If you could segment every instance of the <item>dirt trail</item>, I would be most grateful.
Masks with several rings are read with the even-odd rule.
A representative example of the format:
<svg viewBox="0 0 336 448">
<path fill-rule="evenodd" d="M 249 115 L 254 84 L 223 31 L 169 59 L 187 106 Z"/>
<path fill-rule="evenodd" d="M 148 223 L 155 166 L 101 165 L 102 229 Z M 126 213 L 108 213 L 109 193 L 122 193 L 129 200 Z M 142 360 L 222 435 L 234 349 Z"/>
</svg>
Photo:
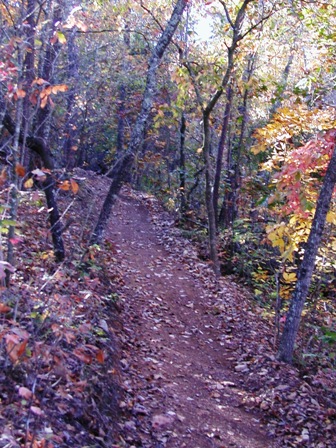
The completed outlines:
<svg viewBox="0 0 336 448">
<path fill-rule="evenodd" d="M 120 197 L 115 215 L 110 224 L 109 232 L 118 259 L 125 274 L 125 286 L 122 291 L 123 301 L 124 328 L 121 335 L 124 345 L 122 364 L 122 380 L 126 395 L 121 405 L 127 413 L 123 426 L 123 436 L 126 447 L 208 448 L 212 447 L 267 448 L 276 447 L 274 441 L 267 436 L 259 413 L 249 410 L 243 405 L 247 393 L 244 389 L 244 364 L 239 371 L 234 353 L 235 341 L 230 317 L 226 320 L 214 313 L 216 302 L 223 301 L 239 304 L 239 288 L 222 279 L 218 293 L 211 271 L 207 265 L 198 260 L 192 245 L 172 233 L 172 223 L 168 221 L 160 224 L 148 210 L 149 203 L 145 198 L 141 201 L 128 195 Z M 238 342 L 244 335 L 237 335 Z"/>
</svg>

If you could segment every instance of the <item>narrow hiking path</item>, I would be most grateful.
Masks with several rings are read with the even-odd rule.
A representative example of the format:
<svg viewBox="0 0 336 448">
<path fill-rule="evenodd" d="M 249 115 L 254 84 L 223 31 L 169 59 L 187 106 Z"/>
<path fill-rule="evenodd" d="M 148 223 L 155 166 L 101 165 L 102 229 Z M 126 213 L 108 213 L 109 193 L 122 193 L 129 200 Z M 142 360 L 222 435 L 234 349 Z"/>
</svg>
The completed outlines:
<svg viewBox="0 0 336 448">
<path fill-rule="evenodd" d="M 125 285 L 122 290 L 123 304 L 124 328 L 119 336 L 123 342 L 122 384 L 126 394 L 121 406 L 126 412 L 122 433 L 126 446 L 181 448 L 235 447 L 244 448 L 270 448 L 276 446 L 263 425 L 261 412 L 250 409 L 248 405 L 248 393 L 245 389 L 245 378 L 249 370 L 244 344 L 247 339 L 256 339 L 256 357 L 259 353 L 257 332 L 246 324 L 253 312 L 238 286 L 222 278 L 217 289 L 210 267 L 198 259 L 195 249 L 189 242 L 176 235 L 171 220 L 155 219 L 155 211 L 149 212 L 150 200 L 144 197 L 141 202 L 129 192 L 126 196 L 121 196 L 110 224 L 108 234 L 114 245 L 114 251 L 124 273 Z"/>
</svg>

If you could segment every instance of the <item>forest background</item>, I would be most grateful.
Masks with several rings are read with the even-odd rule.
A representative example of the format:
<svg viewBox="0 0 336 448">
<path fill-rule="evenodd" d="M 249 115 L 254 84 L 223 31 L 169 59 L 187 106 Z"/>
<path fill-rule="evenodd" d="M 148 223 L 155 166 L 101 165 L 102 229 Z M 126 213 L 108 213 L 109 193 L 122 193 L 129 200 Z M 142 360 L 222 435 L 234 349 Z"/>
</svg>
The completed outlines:
<svg viewBox="0 0 336 448">
<path fill-rule="evenodd" d="M 336 132 L 335 49 L 335 2 L 294 0 L 282 1 L 201 1 L 183 2 L 185 10 L 171 43 L 164 53 L 156 74 L 155 96 L 144 125 L 141 142 L 133 152 L 131 168 L 122 172 L 121 181 L 155 194 L 175 216 L 185 235 L 198 243 L 201 256 L 210 262 L 218 275 L 234 275 L 253 291 L 254 298 L 275 321 L 277 343 L 284 323 L 297 328 L 304 305 L 302 341 L 296 362 L 335 368 L 335 287 L 336 219 L 335 198 L 332 194 L 336 174 L 333 159 Z M 72 173 L 77 166 L 114 178 L 132 143 L 132 134 L 143 105 L 149 64 L 159 38 L 169 20 L 174 2 L 146 1 L 55 1 L 22 0 L 0 2 L 0 59 L 1 185 L 5 192 L 2 202 L 0 275 L 5 288 L 15 281 L 14 269 L 16 247 L 20 242 L 20 223 L 17 216 L 21 195 L 29 191 L 31 201 L 37 200 L 32 191 L 40 188 L 45 194 L 56 262 L 62 262 L 67 255 L 62 236 L 75 217 L 59 214 L 57 203 L 59 195 L 69 192 L 77 194 L 80 187 Z M 328 166 L 330 193 L 319 227 L 321 237 L 314 242 L 316 251 L 307 262 L 313 278 L 306 283 L 307 294 L 300 298 L 294 321 L 286 317 L 289 303 L 297 298 L 299 269 L 308 247 L 319 196 Z M 291 327 L 291 347 L 279 349 L 279 357 L 291 363 L 297 329 Z M 92 243 L 101 242 L 92 237 L 83 241 L 83 251 Z M 7 304 L 2 304 L 1 313 L 8 312 Z"/>
</svg>

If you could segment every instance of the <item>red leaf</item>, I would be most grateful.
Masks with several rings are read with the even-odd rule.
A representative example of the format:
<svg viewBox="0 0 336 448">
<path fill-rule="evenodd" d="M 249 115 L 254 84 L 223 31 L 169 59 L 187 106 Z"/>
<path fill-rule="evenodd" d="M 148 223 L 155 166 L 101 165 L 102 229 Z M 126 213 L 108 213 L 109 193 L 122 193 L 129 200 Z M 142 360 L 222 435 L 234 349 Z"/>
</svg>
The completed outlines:
<svg viewBox="0 0 336 448">
<path fill-rule="evenodd" d="M 24 177 L 26 173 L 26 171 L 24 167 L 20 164 L 16 164 L 15 168 L 16 174 L 20 177 Z"/>
<path fill-rule="evenodd" d="M 6 305 L 2 303 L 0 303 L 0 313 L 5 314 L 9 312 L 10 310 L 11 312 L 11 308 Z"/>
<path fill-rule="evenodd" d="M 98 362 L 102 364 L 103 362 L 104 364 L 105 359 L 105 355 L 103 351 L 104 350 L 99 350 L 97 354 L 96 353 L 96 358 Z"/>
<path fill-rule="evenodd" d="M 85 352 L 82 348 L 76 348 L 73 352 L 76 357 L 82 361 L 87 364 L 91 364 L 92 362 L 92 356 L 86 353 Z"/>
</svg>

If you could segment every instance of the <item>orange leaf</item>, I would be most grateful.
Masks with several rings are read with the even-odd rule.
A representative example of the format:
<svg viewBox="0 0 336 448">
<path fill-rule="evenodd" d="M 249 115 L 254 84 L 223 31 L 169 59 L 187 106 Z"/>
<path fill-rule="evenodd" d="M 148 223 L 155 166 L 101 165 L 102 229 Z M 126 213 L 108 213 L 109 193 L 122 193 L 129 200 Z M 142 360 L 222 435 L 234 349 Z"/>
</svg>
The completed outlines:
<svg viewBox="0 0 336 448">
<path fill-rule="evenodd" d="M 78 193 L 79 189 L 79 185 L 72 179 L 70 179 L 71 187 L 73 193 L 76 194 Z"/>
<path fill-rule="evenodd" d="M 5 314 L 9 312 L 10 310 L 11 312 L 11 308 L 6 305 L 2 303 L 0 303 L 0 313 Z"/>
<path fill-rule="evenodd" d="M 24 353 L 25 352 L 28 340 L 26 338 L 23 342 L 18 345 L 17 349 L 17 353 L 18 357 L 21 357 Z"/>
<path fill-rule="evenodd" d="M 39 85 L 43 85 L 43 84 L 48 82 L 42 78 L 37 78 L 39 79 L 35 79 L 32 83 L 32 85 L 36 84 Z"/>
<path fill-rule="evenodd" d="M 52 92 L 53 94 L 57 94 L 59 92 L 66 92 L 68 90 L 68 86 L 66 84 L 62 84 L 60 85 L 56 85 L 52 87 Z"/>
<path fill-rule="evenodd" d="M 71 185 L 69 181 L 70 180 L 66 180 L 66 181 L 61 182 L 58 184 L 58 188 L 64 191 L 69 191 L 71 187 Z"/>
<path fill-rule="evenodd" d="M 5 184 L 7 177 L 7 175 L 6 168 L 3 168 L 0 175 L 0 187 L 1 187 Z"/>
<path fill-rule="evenodd" d="M 23 341 L 20 343 L 15 343 L 12 338 L 7 338 L 8 335 L 6 335 L 6 347 L 7 353 L 13 363 L 16 363 L 23 354 L 25 351 L 27 344 L 28 340 L 27 339 Z"/>
<path fill-rule="evenodd" d="M 22 89 L 17 89 L 15 93 L 16 100 L 17 99 L 24 98 L 26 96 L 26 92 Z"/>
<path fill-rule="evenodd" d="M 26 171 L 24 167 L 20 164 L 16 164 L 15 168 L 16 174 L 20 177 L 24 177 L 26 173 Z"/>
<path fill-rule="evenodd" d="M 41 100 L 41 104 L 40 106 L 43 110 L 47 104 L 48 100 L 48 97 L 46 96 Z"/>
<path fill-rule="evenodd" d="M 36 88 L 36 90 L 34 90 L 30 96 L 30 98 L 29 98 L 32 104 L 35 105 L 37 104 L 38 94 L 39 96 L 39 92 Z"/>
</svg>

